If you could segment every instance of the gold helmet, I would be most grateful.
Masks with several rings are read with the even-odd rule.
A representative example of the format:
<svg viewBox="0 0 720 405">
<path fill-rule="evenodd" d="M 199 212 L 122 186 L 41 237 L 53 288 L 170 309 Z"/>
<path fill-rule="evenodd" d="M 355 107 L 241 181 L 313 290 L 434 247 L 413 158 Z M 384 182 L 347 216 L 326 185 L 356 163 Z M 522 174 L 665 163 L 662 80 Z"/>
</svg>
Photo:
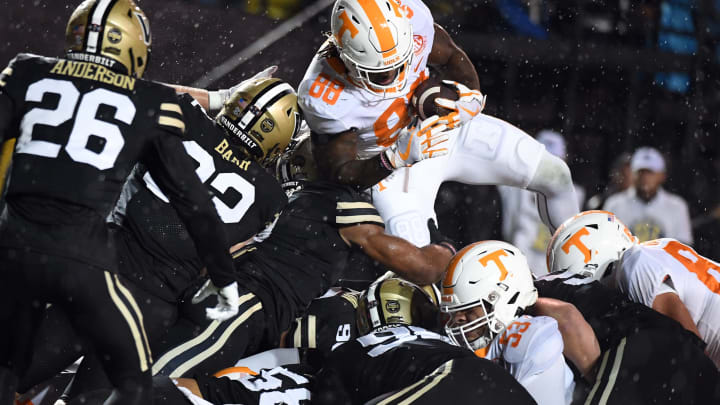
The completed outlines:
<svg viewBox="0 0 720 405">
<path fill-rule="evenodd" d="M 233 138 L 234 137 L 249 153 L 256 160 L 264 166 L 268 164 L 284 150 L 299 131 L 302 119 L 297 102 L 297 96 L 294 90 L 288 83 L 276 78 L 259 78 L 244 81 L 225 103 L 222 109 L 216 118 L 216 122 Z"/>
<path fill-rule="evenodd" d="M 303 182 L 317 180 L 317 169 L 312 152 L 312 144 L 309 133 L 299 137 L 291 142 L 288 150 L 279 157 L 276 164 L 276 178 L 280 183 L 288 196 L 302 187 Z"/>
<path fill-rule="evenodd" d="M 86 0 L 75 9 L 66 27 L 66 50 L 68 58 L 72 59 L 98 63 L 112 69 L 119 69 L 124 68 L 124 73 L 134 77 L 141 78 L 147 67 L 151 45 L 151 36 L 148 19 L 143 11 L 131 0 Z"/>
<path fill-rule="evenodd" d="M 380 327 L 399 325 L 418 326 L 429 330 L 436 331 L 440 329 L 440 314 L 438 306 L 438 292 L 433 285 L 422 287 L 396 277 L 382 277 L 371 285 L 361 294 L 356 313 L 356 321 L 360 335 L 364 335 Z"/>
</svg>

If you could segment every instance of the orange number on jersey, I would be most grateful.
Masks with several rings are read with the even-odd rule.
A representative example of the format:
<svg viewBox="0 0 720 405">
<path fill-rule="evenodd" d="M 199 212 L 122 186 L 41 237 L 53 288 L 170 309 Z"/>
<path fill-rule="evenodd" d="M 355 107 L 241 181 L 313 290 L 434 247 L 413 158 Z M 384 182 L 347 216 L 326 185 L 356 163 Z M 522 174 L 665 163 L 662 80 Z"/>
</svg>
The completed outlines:
<svg viewBox="0 0 720 405">
<path fill-rule="evenodd" d="M 720 265 L 699 255 L 691 248 L 683 244 L 676 241 L 670 241 L 663 249 L 685 267 L 689 271 L 695 274 L 702 283 L 706 285 L 709 289 L 715 293 L 720 294 L 720 281 L 709 272 L 714 271 L 720 278 Z"/>
<path fill-rule="evenodd" d="M 396 98 L 390 106 L 379 117 L 373 125 L 374 133 L 377 139 L 377 145 L 388 147 L 393 144 L 396 140 L 399 130 L 406 126 L 410 123 L 411 119 L 408 108 L 408 102 L 414 90 L 421 82 L 427 78 L 425 72 L 422 72 L 416 80 L 410 87 L 408 94 L 404 97 Z M 395 113 L 399 120 L 390 128 L 388 121 Z"/>
<path fill-rule="evenodd" d="M 530 322 L 513 322 L 504 332 L 499 341 L 500 344 L 507 345 L 508 343 L 513 347 L 517 347 L 522 337 L 522 333 L 524 333 L 529 327 L 531 325 Z M 509 330 L 514 327 L 516 328 L 516 333 L 508 334 Z"/>
<path fill-rule="evenodd" d="M 383 112 L 373 125 L 375 136 L 376 134 L 378 145 L 385 146 L 389 146 L 393 144 L 397 137 L 397 132 L 402 128 L 406 126 L 410 123 L 410 117 L 408 113 L 408 108 L 405 97 L 402 97 L 395 99 L 388 109 Z M 398 120 L 391 128 L 388 122 L 395 114 Z"/>
<path fill-rule="evenodd" d="M 343 83 L 334 80 L 324 73 L 320 73 L 309 89 L 309 94 L 311 97 L 318 98 L 322 97 L 323 101 L 330 105 L 334 105 L 337 101 L 341 92 L 345 87 Z"/>
</svg>

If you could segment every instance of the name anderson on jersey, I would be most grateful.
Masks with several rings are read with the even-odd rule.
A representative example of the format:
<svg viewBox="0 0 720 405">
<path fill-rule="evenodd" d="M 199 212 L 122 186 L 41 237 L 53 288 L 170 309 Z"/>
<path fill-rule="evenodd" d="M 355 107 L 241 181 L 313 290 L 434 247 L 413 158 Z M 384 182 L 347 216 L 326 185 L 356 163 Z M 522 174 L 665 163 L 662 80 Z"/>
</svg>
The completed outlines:
<svg viewBox="0 0 720 405">
<path fill-rule="evenodd" d="M 136 79 L 129 76 L 117 73 L 102 66 L 92 63 L 75 61 L 59 60 L 49 73 L 88 79 L 100 82 L 133 91 L 135 86 Z"/>
</svg>

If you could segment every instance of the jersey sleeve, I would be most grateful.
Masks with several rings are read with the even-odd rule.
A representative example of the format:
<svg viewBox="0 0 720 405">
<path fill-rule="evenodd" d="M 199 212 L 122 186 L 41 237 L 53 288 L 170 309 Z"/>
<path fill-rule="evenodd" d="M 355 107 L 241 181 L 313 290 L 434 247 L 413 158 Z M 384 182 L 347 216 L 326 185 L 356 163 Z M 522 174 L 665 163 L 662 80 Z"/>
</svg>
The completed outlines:
<svg viewBox="0 0 720 405">
<path fill-rule="evenodd" d="M 663 264 L 644 251 L 642 245 L 636 245 L 627 250 L 623 255 L 619 264 L 619 271 L 616 277 L 618 284 L 618 288 L 633 301 L 651 307 L 655 298 L 660 292 L 660 288 L 663 284 L 663 280 L 670 274 L 664 268 Z"/>
<path fill-rule="evenodd" d="M 551 367 L 558 357 L 562 357 L 563 345 L 562 337 L 558 329 L 557 322 L 552 318 L 543 316 L 535 317 L 521 317 L 508 328 L 507 342 L 504 346 L 503 359 L 514 367 L 513 374 L 519 381 L 540 373 Z M 517 335 L 517 340 L 512 338 Z"/>
<path fill-rule="evenodd" d="M 359 101 L 345 90 L 341 90 L 336 101 L 329 103 L 323 99 L 322 95 L 316 96 L 311 95 L 311 91 L 316 81 L 340 83 L 347 88 L 348 84 L 333 71 L 327 64 L 324 56 L 316 55 L 298 88 L 298 102 L 303 113 L 304 118 L 313 133 L 327 135 L 333 135 L 348 131 L 355 126 L 349 119 L 355 104 Z"/>
<path fill-rule="evenodd" d="M 339 228 L 361 224 L 372 224 L 384 227 L 384 222 L 376 208 L 371 203 L 363 201 L 359 198 L 353 196 L 349 194 L 340 197 L 336 204 L 334 224 Z"/>
<path fill-rule="evenodd" d="M 156 183 L 169 199 L 170 203 L 183 221 L 196 246 L 198 255 L 206 266 L 211 279 L 216 286 L 221 287 L 232 283 L 232 261 L 224 228 L 211 201 L 211 194 L 202 184 L 196 175 L 194 165 L 190 157 L 186 154 L 179 137 L 174 135 L 185 130 L 178 104 L 167 103 L 158 116 L 158 127 L 165 131 L 152 139 L 152 146 L 143 160 Z M 170 121 L 162 122 L 164 117 L 168 117 Z"/>
<path fill-rule="evenodd" d="M 185 132 L 190 132 L 195 130 L 195 128 L 202 128 L 202 124 L 204 120 L 213 120 L 207 114 L 204 108 L 193 97 L 186 93 L 184 93 L 177 96 L 181 112 L 181 117 L 185 124 Z M 169 116 L 171 114 L 164 114 Z"/>
</svg>

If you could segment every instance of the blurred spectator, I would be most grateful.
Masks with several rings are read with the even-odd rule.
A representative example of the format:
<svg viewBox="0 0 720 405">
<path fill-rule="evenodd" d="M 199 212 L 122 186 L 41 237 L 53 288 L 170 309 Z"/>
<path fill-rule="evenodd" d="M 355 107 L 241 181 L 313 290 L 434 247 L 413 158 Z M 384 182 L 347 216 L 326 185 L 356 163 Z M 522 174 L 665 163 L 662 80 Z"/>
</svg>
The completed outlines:
<svg viewBox="0 0 720 405">
<path fill-rule="evenodd" d="M 598 210 L 602 208 L 609 196 L 625 190 L 632 186 L 632 172 L 630 166 L 631 155 L 628 153 L 621 153 L 613 162 L 609 175 L 609 183 L 602 192 L 591 197 L 587 200 L 585 210 Z"/>
<path fill-rule="evenodd" d="M 625 191 L 616 194 L 609 197 L 604 206 L 605 210 L 615 213 L 620 220 L 624 222 L 641 241 L 645 241 L 665 237 L 671 237 L 691 245 L 693 240 L 687 203 L 682 197 L 663 190 L 662 185 L 666 179 L 666 170 L 664 158 L 657 149 L 650 147 L 641 147 L 636 150 L 631 159 L 631 168 L 633 173 L 634 185 Z"/>
<path fill-rule="evenodd" d="M 540 276 L 548 273 L 546 262 L 546 249 L 551 236 L 548 229 L 542 222 L 537 212 L 536 193 L 524 189 L 507 186 L 498 186 L 502 201 L 502 234 L 504 239 L 518 247 L 526 256 L 533 274 Z M 537 136 L 537 140 L 543 144 L 550 153 L 566 160 L 566 146 L 565 141 L 561 134 L 550 130 L 543 130 Z M 582 206 L 585 193 L 582 187 L 576 184 L 575 187 L 579 206 Z"/>
<path fill-rule="evenodd" d="M 274 19 L 287 19 L 296 13 L 300 8 L 303 2 L 302 0 L 248 0 L 245 7 L 246 11 L 253 14 L 262 14 Z"/>
</svg>

